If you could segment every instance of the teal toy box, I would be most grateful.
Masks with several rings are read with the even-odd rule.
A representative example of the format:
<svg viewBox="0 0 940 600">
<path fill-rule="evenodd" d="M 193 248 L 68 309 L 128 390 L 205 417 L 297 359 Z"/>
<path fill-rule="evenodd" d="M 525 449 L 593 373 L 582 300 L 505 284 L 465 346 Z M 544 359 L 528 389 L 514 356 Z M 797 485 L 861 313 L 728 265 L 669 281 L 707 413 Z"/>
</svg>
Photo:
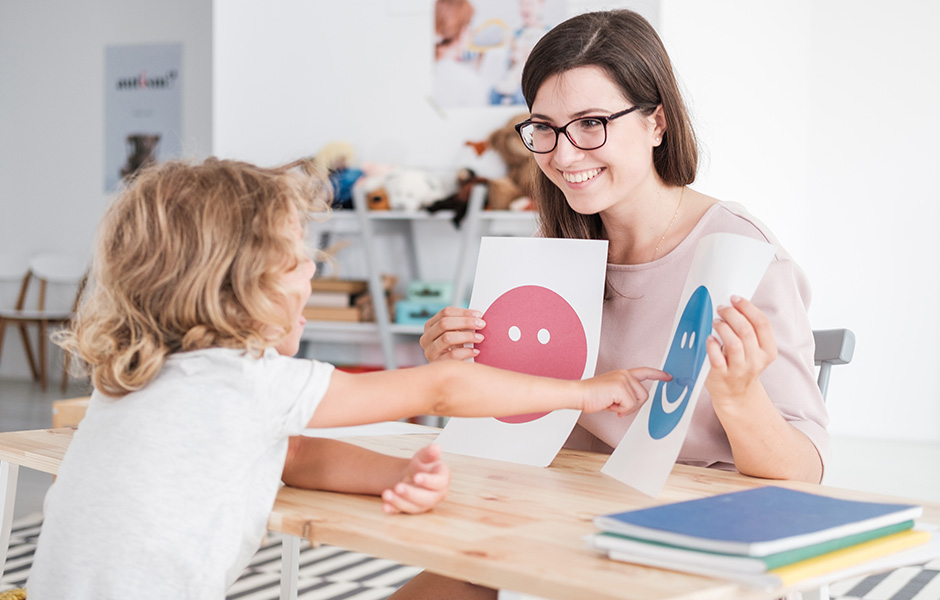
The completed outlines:
<svg viewBox="0 0 940 600">
<path fill-rule="evenodd" d="M 405 325 L 422 325 L 431 317 L 444 308 L 452 304 L 453 292 L 453 284 L 445 282 L 435 282 L 413 281 L 407 285 L 407 299 L 395 302 L 395 323 Z"/>
<path fill-rule="evenodd" d="M 450 304 L 453 300 L 453 284 L 446 282 L 434 282 L 412 281 L 407 285 L 407 297 L 408 301 Z"/>
<path fill-rule="evenodd" d="M 446 303 L 406 300 L 402 300 L 395 303 L 395 323 L 405 325 L 423 325 L 431 317 L 450 304 Z"/>
</svg>

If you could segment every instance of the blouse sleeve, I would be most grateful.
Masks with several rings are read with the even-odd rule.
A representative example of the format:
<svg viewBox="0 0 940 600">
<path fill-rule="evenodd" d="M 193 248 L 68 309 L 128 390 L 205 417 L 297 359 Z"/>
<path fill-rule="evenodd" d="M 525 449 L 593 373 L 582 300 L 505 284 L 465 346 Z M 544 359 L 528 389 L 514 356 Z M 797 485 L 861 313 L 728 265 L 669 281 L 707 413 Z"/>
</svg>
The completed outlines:
<svg viewBox="0 0 940 600">
<path fill-rule="evenodd" d="M 771 322 L 778 351 L 777 359 L 762 374 L 761 381 L 770 399 L 784 418 L 811 440 L 819 453 L 824 469 L 830 454 L 829 435 L 827 431 L 828 415 L 821 393 L 816 382 L 814 358 L 815 344 L 807 312 L 811 295 L 808 280 L 803 271 L 787 256 L 778 253 L 753 297 L 753 303 L 764 312 Z"/>
</svg>

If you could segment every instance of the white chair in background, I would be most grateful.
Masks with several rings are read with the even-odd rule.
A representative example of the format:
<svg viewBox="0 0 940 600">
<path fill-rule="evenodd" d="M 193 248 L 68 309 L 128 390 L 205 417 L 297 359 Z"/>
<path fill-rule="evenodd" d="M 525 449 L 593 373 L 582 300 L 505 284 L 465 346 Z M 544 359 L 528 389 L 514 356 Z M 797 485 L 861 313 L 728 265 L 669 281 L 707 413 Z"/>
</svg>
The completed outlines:
<svg viewBox="0 0 940 600">
<path fill-rule="evenodd" d="M 51 327 L 68 325 L 77 306 L 78 298 L 83 287 L 87 268 L 85 261 L 69 255 L 54 253 L 40 253 L 30 259 L 26 273 L 21 275 L 22 283 L 15 304 L 12 308 L 0 307 L 0 351 L 5 331 L 9 324 L 19 327 L 33 378 L 40 382 L 41 388 L 45 391 L 47 378 L 46 373 L 48 338 Z M 32 325 L 38 326 L 38 356 L 34 357 L 26 328 Z M 63 392 L 67 383 L 68 357 L 66 353 L 62 384 Z"/>
<path fill-rule="evenodd" d="M 16 312 L 16 307 L 24 293 L 23 288 L 23 281 L 28 271 L 28 260 L 8 255 L 0 255 L 0 354 L 2 354 L 7 325 L 17 325 L 19 330 L 31 375 L 36 380 L 39 376 L 37 366 L 27 332 L 26 324 L 18 320 L 6 317 Z"/>
</svg>

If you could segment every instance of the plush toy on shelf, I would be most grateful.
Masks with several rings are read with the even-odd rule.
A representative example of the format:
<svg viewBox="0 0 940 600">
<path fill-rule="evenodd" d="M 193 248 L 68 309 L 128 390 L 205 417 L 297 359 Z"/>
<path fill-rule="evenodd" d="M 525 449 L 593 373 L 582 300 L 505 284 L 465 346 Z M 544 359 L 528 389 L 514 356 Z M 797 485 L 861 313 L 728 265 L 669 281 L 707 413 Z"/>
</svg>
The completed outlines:
<svg viewBox="0 0 940 600">
<path fill-rule="evenodd" d="M 327 174 L 333 188 L 333 199 L 332 208 L 352 209 L 352 191 L 355 184 L 364 174 L 362 169 L 352 166 L 355 161 L 355 153 L 351 144 L 341 141 L 335 141 L 327 144 L 314 156 L 313 161 L 316 168 Z"/>
<path fill-rule="evenodd" d="M 457 175 L 457 190 L 452 194 L 435 202 L 426 208 L 432 214 L 442 210 L 454 210 L 454 216 L 452 220 L 456 228 L 459 228 L 467 212 L 471 191 L 476 184 L 489 184 L 489 179 L 477 176 L 474 170 L 469 168 L 462 168 Z"/>
<path fill-rule="evenodd" d="M 414 212 L 427 207 L 444 196 L 446 191 L 443 181 L 437 176 L 425 170 L 414 168 L 393 168 L 389 170 L 375 168 L 375 173 L 364 178 L 356 185 L 361 186 L 370 208 Z"/>
<path fill-rule="evenodd" d="M 487 199 L 487 208 L 493 210 L 531 210 L 533 207 L 531 199 L 534 191 L 536 167 L 530 151 L 525 147 L 514 128 L 516 124 L 528 118 L 528 114 L 524 113 L 512 117 L 501 127 L 493 131 L 484 142 L 466 142 L 479 155 L 488 150 L 493 150 L 499 155 L 506 167 L 506 176 L 490 178 Z"/>
</svg>

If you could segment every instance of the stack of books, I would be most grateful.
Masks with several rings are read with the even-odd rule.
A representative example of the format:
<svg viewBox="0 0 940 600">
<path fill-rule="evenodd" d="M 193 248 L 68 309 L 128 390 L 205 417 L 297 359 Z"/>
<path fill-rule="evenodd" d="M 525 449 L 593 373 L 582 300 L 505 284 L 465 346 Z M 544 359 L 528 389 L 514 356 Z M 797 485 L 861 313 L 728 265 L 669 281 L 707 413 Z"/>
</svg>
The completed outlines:
<svg viewBox="0 0 940 600">
<path fill-rule="evenodd" d="M 602 531 L 588 537 L 589 544 L 615 560 L 727 579 L 766 589 L 773 589 L 799 584 L 816 585 L 874 570 L 888 569 L 926 561 L 940 555 L 940 540 L 932 540 L 931 532 L 914 524 L 923 511 L 919 505 L 864 502 L 839 499 L 773 486 L 767 486 L 681 502 L 596 517 L 593 523 Z"/>
<path fill-rule="evenodd" d="M 368 283 L 364 280 L 336 279 L 312 279 L 311 284 L 311 295 L 303 311 L 303 316 L 309 321 L 316 320 L 356 322 L 362 320 L 361 308 L 357 306 L 356 300 L 367 291 Z"/>
</svg>

